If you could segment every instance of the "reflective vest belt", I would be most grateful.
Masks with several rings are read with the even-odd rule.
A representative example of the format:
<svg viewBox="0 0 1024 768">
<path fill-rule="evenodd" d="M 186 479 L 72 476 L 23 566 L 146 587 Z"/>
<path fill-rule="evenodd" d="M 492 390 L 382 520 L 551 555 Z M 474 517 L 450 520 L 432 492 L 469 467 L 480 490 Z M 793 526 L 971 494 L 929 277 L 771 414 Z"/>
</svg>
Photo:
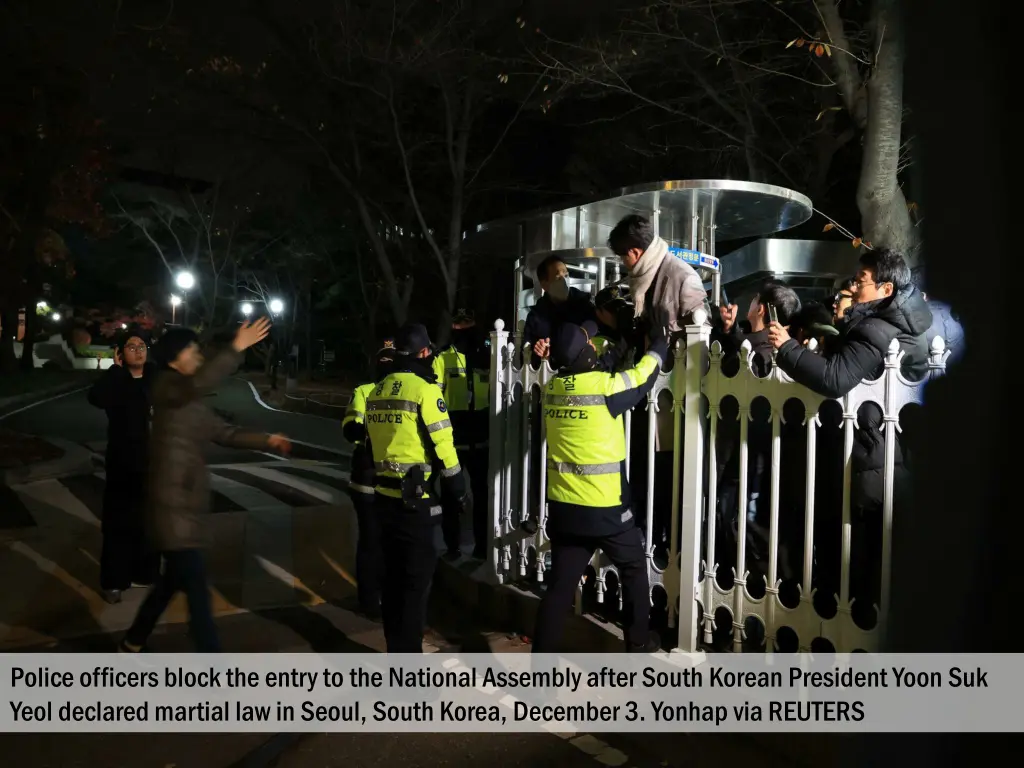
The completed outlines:
<svg viewBox="0 0 1024 768">
<path fill-rule="evenodd" d="M 548 460 L 547 466 L 550 471 L 556 472 L 561 474 L 584 475 L 602 475 L 619 473 L 621 469 L 621 464 L 617 462 L 610 463 L 590 464 L 581 464 Z"/>
<path fill-rule="evenodd" d="M 388 461 L 380 461 L 375 464 L 377 471 L 385 471 L 405 474 L 406 473 L 417 467 L 421 468 L 425 474 L 430 472 L 432 468 L 431 464 L 407 463 L 403 463 Z"/>
<path fill-rule="evenodd" d="M 387 411 L 401 411 L 414 413 L 418 413 L 419 409 L 417 403 L 411 401 L 397 400 L 381 400 L 367 403 L 366 412 Z"/>
<path fill-rule="evenodd" d="M 554 395 L 546 394 L 544 397 L 544 405 L 550 405 L 576 407 L 605 405 L 607 398 L 603 395 Z"/>
</svg>

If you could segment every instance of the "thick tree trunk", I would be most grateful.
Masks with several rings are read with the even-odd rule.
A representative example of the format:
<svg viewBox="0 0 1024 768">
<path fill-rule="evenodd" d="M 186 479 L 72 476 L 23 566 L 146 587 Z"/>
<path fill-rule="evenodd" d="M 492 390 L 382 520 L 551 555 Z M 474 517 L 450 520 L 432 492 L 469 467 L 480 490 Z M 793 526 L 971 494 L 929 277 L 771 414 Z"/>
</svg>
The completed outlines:
<svg viewBox="0 0 1024 768">
<path fill-rule="evenodd" d="M 863 238 L 877 248 L 892 248 L 913 257 L 919 238 L 907 208 L 907 202 L 898 181 L 897 173 L 900 153 L 903 110 L 903 67 L 904 49 L 898 4 L 895 0 L 876 0 L 873 13 L 873 34 L 878 55 L 867 88 L 867 121 L 863 139 L 863 155 L 857 195 L 857 203 L 862 219 Z"/>
</svg>

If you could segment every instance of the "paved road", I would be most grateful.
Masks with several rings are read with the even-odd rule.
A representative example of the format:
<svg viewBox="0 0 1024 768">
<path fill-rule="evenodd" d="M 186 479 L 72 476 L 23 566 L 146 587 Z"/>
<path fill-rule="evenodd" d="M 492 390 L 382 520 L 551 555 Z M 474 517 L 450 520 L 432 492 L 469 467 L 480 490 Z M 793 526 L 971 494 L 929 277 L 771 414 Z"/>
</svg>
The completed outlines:
<svg viewBox="0 0 1024 768">
<path fill-rule="evenodd" d="M 724 765 L 798 768 L 813 765 L 817 768 L 836 764 L 836 738 L 828 734 L 803 762 L 744 735 L 688 734 L 637 734 L 310 734 L 273 739 L 267 734 L 237 734 L 61 735 L 38 734 L 0 735 L 0 753 L 13 765 L 37 768 L 228 768 L 275 766 L 279 768 L 420 767 L 489 765 L 519 767 L 596 768 L 603 765 L 637 768 L 696 768 L 712 761 Z M 356 615 L 342 605 L 323 605 L 270 610 L 218 618 L 217 624 L 224 647 L 239 653 L 291 652 L 347 653 L 383 651 L 381 626 Z M 117 636 L 101 633 L 23 650 L 61 653 L 104 652 L 112 649 Z M 191 651 L 184 624 L 159 626 L 152 643 L 153 651 L 174 653 Z M 429 630 L 423 646 L 426 653 L 459 651 L 457 641 L 449 641 L 441 631 Z M 529 646 L 515 646 L 502 634 L 479 635 L 493 652 L 527 652 Z M 431 609 L 432 626 L 451 627 L 452 617 L 437 600 Z M 253 759 L 274 751 L 276 763 Z"/>
<path fill-rule="evenodd" d="M 257 401 L 248 383 L 240 379 L 229 379 L 208 400 L 209 404 L 241 426 L 270 433 L 281 432 L 294 439 L 349 454 L 351 448 L 342 435 L 339 421 L 309 415 L 270 410 Z M 58 437 L 102 450 L 101 445 L 106 439 L 107 420 L 104 413 L 90 405 L 84 390 L 57 398 L 4 418 L 0 422 L 7 429 L 47 437 Z M 209 451 L 209 462 L 219 464 L 264 461 L 267 457 L 259 453 L 212 446 Z"/>
</svg>

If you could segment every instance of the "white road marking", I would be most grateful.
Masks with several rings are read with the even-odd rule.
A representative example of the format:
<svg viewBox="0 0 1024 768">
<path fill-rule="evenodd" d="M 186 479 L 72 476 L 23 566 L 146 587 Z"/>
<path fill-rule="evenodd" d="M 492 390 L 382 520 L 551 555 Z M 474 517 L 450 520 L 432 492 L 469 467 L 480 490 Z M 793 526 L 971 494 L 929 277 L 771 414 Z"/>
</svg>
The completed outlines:
<svg viewBox="0 0 1024 768">
<path fill-rule="evenodd" d="M 295 476 L 266 467 L 256 467 L 242 464 L 234 467 L 235 470 L 285 485 L 301 491 L 328 504 L 341 504 L 345 497 L 344 492 L 314 481 L 299 478 Z"/>
<path fill-rule="evenodd" d="M 211 473 L 211 489 L 227 498 L 247 511 L 260 510 L 269 510 L 286 512 L 292 510 L 291 506 L 280 501 L 261 490 L 229 478 L 223 477 L 215 473 Z"/>
<path fill-rule="evenodd" d="M 20 408 L 0 415 L 0 421 L 8 417 L 25 411 L 30 409 L 76 393 L 84 391 L 91 387 L 87 386 L 66 392 L 38 401 L 31 403 Z"/>
<path fill-rule="evenodd" d="M 54 516 L 48 513 L 53 509 L 69 514 L 91 526 L 99 528 L 102 524 L 86 505 L 66 487 L 56 479 L 49 479 L 12 487 L 18 494 L 26 496 L 45 505 L 45 509 L 30 509 L 38 523 L 52 521 Z"/>
<path fill-rule="evenodd" d="M 265 409 L 281 413 L 291 413 L 288 411 L 274 408 L 268 405 L 263 401 L 253 383 L 249 381 L 246 381 L 256 402 Z M 244 381 L 246 380 L 240 379 L 238 379 Z"/>
</svg>

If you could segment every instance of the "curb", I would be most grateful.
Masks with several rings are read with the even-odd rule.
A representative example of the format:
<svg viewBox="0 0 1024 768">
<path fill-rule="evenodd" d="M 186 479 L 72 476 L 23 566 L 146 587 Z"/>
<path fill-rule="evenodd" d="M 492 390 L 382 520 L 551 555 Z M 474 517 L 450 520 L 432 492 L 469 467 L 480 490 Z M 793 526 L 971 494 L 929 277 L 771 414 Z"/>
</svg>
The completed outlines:
<svg viewBox="0 0 1024 768">
<path fill-rule="evenodd" d="M 443 592 L 445 598 L 496 630 L 533 637 L 540 598 L 514 585 L 498 585 L 483 581 L 478 575 L 490 564 L 464 560 L 452 564 L 441 557 L 434 578 L 434 590 Z M 575 653 L 624 653 L 622 632 L 617 626 L 590 615 L 578 615 L 574 612 L 568 616 L 563 635 L 563 644 Z M 795 767 L 822 763 L 808 762 L 807 750 L 801 749 L 801 740 L 780 741 L 772 734 L 742 734 L 767 755 L 776 757 Z M 710 660 L 714 654 L 708 653 L 705 658 Z"/>
<path fill-rule="evenodd" d="M 64 451 L 64 455 L 59 458 L 5 470 L 0 480 L 4 485 L 16 485 L 63 477 L 71 475 L 94 472 L 93 453 L 84 447 L 73 442 L 57 438 L 41 438 Z"/>
<path fill-rule="evenodd" d="M 532 638 L 540 597 L 511 585 L 492 584 L 475 577 L 473 572 L 488 566 L 477 561 L 462 561 L 454 564 L 441 559 L 435 575 L 435 589 L 444 591 L 446 596 L 477 616 L 483 618 L 498 631 L 516 632 Z M 624 653 L 622 632 L 614 624 L 606 623 L 592 616 L 572 613 L 565 626 L 563 641 L 567 647 L 577 648 L 579 653 Z"/>
</svg>

